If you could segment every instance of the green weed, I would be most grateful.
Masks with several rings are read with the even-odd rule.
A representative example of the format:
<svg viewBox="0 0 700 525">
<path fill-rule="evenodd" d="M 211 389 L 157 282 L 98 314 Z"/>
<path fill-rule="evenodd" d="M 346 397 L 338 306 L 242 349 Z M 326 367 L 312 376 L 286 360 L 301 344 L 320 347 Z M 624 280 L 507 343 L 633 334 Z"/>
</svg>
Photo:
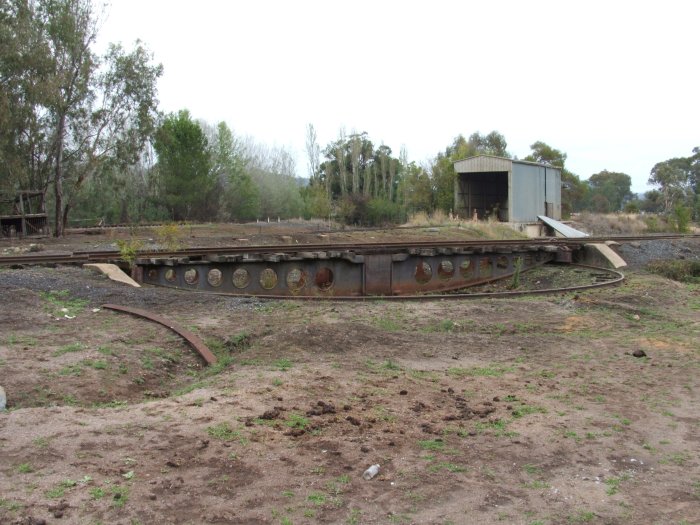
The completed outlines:
<svg viewBox="0 0 700 525">
<path fill-rule="evenodd" d="M 323 505 L 326 501 L 326 495 L 322 493 L 318 492 L 313 492 L 307 497 L 308 501 L 309 501 L 317 505 Z"/>
<path fill-rule="evenodd" d="M 515 408 L 511 412 L 514 418 L 520 418 L 530 414 L 539 413 L 547 413 L 546 409 L 542 407 L 526 405 L 522 405 Z"/>
<path fill-rule="evenodd" d="M 605 484 L 609 487 L 606 490 L 606 494 L 613 495 L 617 493 L 619 489 L 621 483 L 629 479 L 629 475 L 623 475 L 619 477 L 612 477 L 605 480 Z"/>
<path fill-rule="evenodd" d="M 63 317 L 64 315 L 75 316 L 86 307 L 89 301 L 84 299 L 72 298 L 71 299 L 69 290 L 57 291 L 41 292 L 42 298 L 49 303 L 47 306 L 47 310 L 55 317 Z"/>
<path fill-rule="evenodd" d="M 224 422 L 213 426 L 207 427 L 207 433 L 212 437 L 224 441 L 231 441 L 235 439 L 240 437 L 240 433 L 232 428 L 231 427 L 228 422 Z"/>
<path fill-rule="evenodd" d="M 575 515 L 569 516 L 567 519 L 568 523 L 586 523 L 592 521 L 596 516 L 594 512 L 588 511 L 580 511 Z"/>
<path fill-rule="evenodd" d="M 16 502 L 2 498 L 0 498 L 0 509 L 6 509 L 11 512 L 16 512 L 16 511 L 21 509 L 22 508 L 22 504 L 18 502 Z"/>
<path fill-rule="evenodd" d="M 114 485 L 111 487 L 112 499 L 112 505 L 115 507 L 123 507 L 126 503 L 128 499 L 129 495 L 129 487 L 124 485 Z"/>
<path fill-rule="evenodd" d="M 287 359 L 279 359 L 273 363 L 273 365 L 277 370 L 282 371 L 286 371 L 293 367 L 293 362 Z"/>
<path fill-rule="evenodd" d="M 507 366 L 494 364 L 486 367 L 463 368 L 455 367 L 449 368 L 447 372 L 451 377 L 460 378 L 470 376 L 495 377 L 500 377 L 506 373 L 514 371 L 516 367 L 509 367 Z"/>
<path fill-rule="evenodd" d="M 444 469 L 449 472 L 454 473 L 465 472 L 467 469 L 464 467 L 448 462 L 442 462 L 429 466 L 428 470 L 432 472 L 437 472 Z"/>
<path fill-rule="evenodd" d="M 30 473 L 34 471 L 33 466 L 29 463 L 21 463 L 23 464 L 19 464 L 16 468 L 17 472 L 22 473 Z"/>
<path fill-rule="evenodd" d="M 67 353 L 79 352 L 85 349 L 85 346 L 79 342 L 69 344 L 61 347 L 52 354 L 55 357 L 57 357 Z"/>
<path fill-rule="evenodd" d="M 289 427 L 293 428 L 306 429 L 309 425 L 309 420 L 305 417 L 299 414 L 291 413 L 285 423 Z"/>
<path fill-rule="evenodd" d="M 425 440 L 421 441 L 417 441 L 421 449 L 426 450 L 437 451 L 441 451 L 445 448 L 445 443 L 441 440 Z"/>
</svg>

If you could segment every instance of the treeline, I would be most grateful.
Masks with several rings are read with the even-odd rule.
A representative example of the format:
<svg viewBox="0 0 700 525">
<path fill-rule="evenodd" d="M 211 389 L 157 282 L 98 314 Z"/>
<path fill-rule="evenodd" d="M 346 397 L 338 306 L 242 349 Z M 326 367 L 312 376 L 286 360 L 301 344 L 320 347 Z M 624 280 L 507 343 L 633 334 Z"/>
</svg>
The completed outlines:
<svg viewBox="0 0 700 525">
<path fill-rule="evenodd" d="M 113 44 L 103 57 L 93 51 L 100 19 L 91 0 L 5 0 L 0 6 L 0 190 L 41 189 L 54 213 L 55 235 L 61 235 L 69 221 L 132 223 L 151 221 L 245 221 L 263 218 L 315 217 L 365 225 L 402 222 L 414 212 L 452 211 L 455 179 L 454 161 L 479 154 L 511 157 L 505 137 L 496 131 L 459 136 L 425 165 L 410 161 L 404 148 L 397 155 L 388 145 L 372 141 L 368 133 L 340 131 L 336 139 L 321 147 L 312 124 L 306 128 L 307 180 L 298 178 L 293 154 L 283 148 L 271 147 L 235 134 L 224 121 L 215 125 L 197 120 L 186 110 L 166 115 L 159 111 L 156 86 L 163 69 L 140 41 L 130 51 Z M 577 211 L 647 211 L 688 214 L 698 218 L 700 210 L 700 151 L 697 147 L 689 157 L 670 159 L 655 165 L 648 181 L 657 188 L 640 197 L 632 194 L 629 175 L 604 170 L 583 180 L 566 168 L 567 154 L 542 142 L 534 142 L 526 159 L 562 167 L 562 208 L 565 215 Z"/>
</svg>

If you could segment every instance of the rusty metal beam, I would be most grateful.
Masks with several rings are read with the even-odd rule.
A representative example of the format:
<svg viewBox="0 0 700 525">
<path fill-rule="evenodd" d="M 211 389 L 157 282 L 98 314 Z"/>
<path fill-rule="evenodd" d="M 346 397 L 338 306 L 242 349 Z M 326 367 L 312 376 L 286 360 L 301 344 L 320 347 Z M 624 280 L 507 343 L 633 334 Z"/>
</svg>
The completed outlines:
<svg viewBox="0 0 700 525">
<path fill-rule="evenodd" d="M 415 295 L 455 290 L 510 276 L 517 271 L 525 271 L 554 260 L 559 248 L 549 245 L 511 248 L 483 246 L 478 250 L 447 245 L 428 248 L 410 248 L 406 250 L 359 254 L 349 251 L 328 250 L 324 251 L 277 253 L 276 257 L 258 256 L 253 254 L 223 255 L 201 259 L 164 257 L 137 259 L 136 264 L 141 270 L 144 283 L 195 291 L 266 297 L 277 296 L 300 297 L 342 297 Z"/>
<path fill-rule="evenodd" d="M 182 328 L 175 323 L 163 317 L 141 309 L 112 304 L 105 304 L 101 306 L 106 309 L 124 312 L 144 318 L 160 324 L 172 330 L 185 339 L 200 355 L 204 359 L 208 365 L 216 364 L 217 360 L 216 356 L 212 353 L 201 339 L 191 332 Z"/>
</svg>

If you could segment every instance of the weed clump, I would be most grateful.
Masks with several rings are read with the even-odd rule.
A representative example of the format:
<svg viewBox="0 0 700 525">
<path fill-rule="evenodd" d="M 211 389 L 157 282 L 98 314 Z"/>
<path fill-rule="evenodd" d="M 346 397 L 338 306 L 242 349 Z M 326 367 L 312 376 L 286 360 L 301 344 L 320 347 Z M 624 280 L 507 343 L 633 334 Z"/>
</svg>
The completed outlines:
<svg viewBox="0 0 700 525">
<path fill-rule="evenodd" d="M 679 282 L 690 283 L 700 283 L 700 261 L 680 260 L 661 260 L 657 261 L 653 261 L 647 265 L 647 270 L 653 273 Z"/>
</svg>

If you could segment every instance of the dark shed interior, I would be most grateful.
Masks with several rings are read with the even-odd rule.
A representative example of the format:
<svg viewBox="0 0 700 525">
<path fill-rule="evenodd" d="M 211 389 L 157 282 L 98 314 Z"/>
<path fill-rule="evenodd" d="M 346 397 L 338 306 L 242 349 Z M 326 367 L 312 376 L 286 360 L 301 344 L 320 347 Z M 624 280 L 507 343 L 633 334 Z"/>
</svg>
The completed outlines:
<svg viewBox="0 0 700 525">
<path fill-rule="evenodd" d="M 465 173 L 458 174 L 458 201 L 466 212 L 467 218 L 472 218 L 475 212 L 481 220 L 494 217 L 500 221 L 508 221 L 508 172 L 487 172 Z"/>
</svg>

